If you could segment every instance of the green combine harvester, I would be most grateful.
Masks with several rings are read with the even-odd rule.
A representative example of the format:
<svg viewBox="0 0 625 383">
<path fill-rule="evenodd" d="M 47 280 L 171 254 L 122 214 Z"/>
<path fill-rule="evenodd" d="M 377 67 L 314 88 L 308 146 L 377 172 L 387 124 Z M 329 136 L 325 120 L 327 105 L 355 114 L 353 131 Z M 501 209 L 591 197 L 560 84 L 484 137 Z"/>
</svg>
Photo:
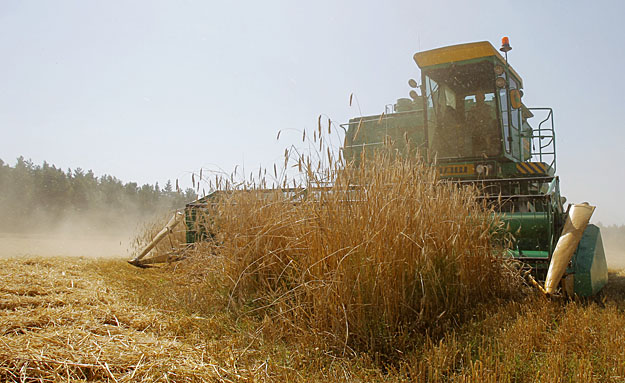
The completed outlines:
<svg viewBox="0 0 625 383">
<path fill-rule="evenodd" d="M 528 108 L 523 104 L 522 77 L 508 64 L 507 53 L 510 49 L 508 38 L 504 38 L 499 52 L 488 42 L 477 42 L 457 45 L 416 53 L 413 58 L 421 71 L 421 85 L 414 80 L 408 81 L 411 87 L 410 98 L 399 98 L 395 104 L 387 106 L 384 114 L 353 118 L 341 127 L 346 131 L 342 157 L 357 164 L 364 158 L 372 158 L 375 151 L 382 148 L 389 142 L 411 142 L 399 151 L 401 155 L 412 156 L 425 153 L 442 178 L 461 184 L 476 184 L 483 196 L 498 211 L 514 239 L 510 255 L 530 265 L 535 279 L 545 282 L 544 292 L 553 294 L 560 286 L 567 294 L 585 297 L 596 295 L 607 282 L 607 266 L 600 232 L 597 226 L 588 223 L 594 208 L 588 204 L 570 205 L 566 210 L 556 174 L 556 145 L 552 108 Z M 184 216 L 187 229 L 187 243 L 193 243 L 206 234 L 197 231 L 199 213 L 216 195 L 210 195 L 187 205 Z M 165 258 L 144 258 L 154 245 L 150 246 L 130 262 L 136 265 L 163 262 Z M 155 239 L 153 244 L 170 232 L 174 225 L 184 219 L 179 212 Z M 528 120 L 538 121 L 532 127 Z M 283 190 L 291 194 L 295 190 Z"/>
</svg>

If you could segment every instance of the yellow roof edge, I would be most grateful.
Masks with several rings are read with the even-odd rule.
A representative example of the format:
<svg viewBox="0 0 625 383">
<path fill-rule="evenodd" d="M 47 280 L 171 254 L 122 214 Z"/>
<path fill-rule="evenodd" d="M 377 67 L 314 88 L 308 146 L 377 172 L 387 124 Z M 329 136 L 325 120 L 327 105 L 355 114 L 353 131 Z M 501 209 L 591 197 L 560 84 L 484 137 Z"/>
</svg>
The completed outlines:
<svg viewBox="0 0 625 383">
<path fill-rule="evenodd" d="M 416 63 L 421 69 L 430 66 L 468 60 L 484 57 L 489 57 L 496 56 L 502 63 L 506 62 L 505 58 L 496 50 L 490 42 L 486 41 L 466 43 L 443 47 L 421 52 L 415 53 L 413 57 Z M 510 71 L 521 81 L 522 88 L 522 79 L 514 69 L 509 66 Z"/>
</svg>

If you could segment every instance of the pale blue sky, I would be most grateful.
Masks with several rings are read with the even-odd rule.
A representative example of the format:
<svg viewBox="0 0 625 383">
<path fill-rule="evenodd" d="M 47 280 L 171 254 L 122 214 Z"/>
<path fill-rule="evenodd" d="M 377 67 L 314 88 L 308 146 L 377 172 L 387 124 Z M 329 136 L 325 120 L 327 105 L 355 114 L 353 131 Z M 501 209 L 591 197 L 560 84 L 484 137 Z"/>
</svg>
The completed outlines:
<svg viewBox="0 0 625 383">
<path fill-rule="evenodd" d="M 278 130 L 314 128 L 321 113 L 341 123 L 359 114 L 358 108 L 348 106 L 349 94 L 356 94 L 363 114 L 376 114 L 409 91 L 407 80 L 420 74 L 411 57 L 416 51 L 465 42 L 487 40 L 498 46 L 501 36 L 508 35 L 513 47 L 509 60 L 524 79 L 526 105 L 555 108 L 559 170 L 563 194 L 575 202 L 588 201 L 598 206 L 594 221 L 625 224 L 625 208 L 621 202 L 625 189 L 623 157 L 624 127 L 622 123 L 625 53 L 621 39 L 625 10 L 621 1 L 309 1 L 94 1 L 48 1 L 0 0 L 0 158 L 12 164 L 20 154 L 39 163 L 44 160 L 62 167 L 93 169 L 98 175 L 111 174 L 123 180 L 164 184 L 167 179 L 187 180 L 189 172 L 205 167 L 229 170 L 242 163 L 249 169 L 281 160 L 284 147 L 301 139 L 295 132 L 284 134 L 279 143 L 275 140 Z"/>
</svg>

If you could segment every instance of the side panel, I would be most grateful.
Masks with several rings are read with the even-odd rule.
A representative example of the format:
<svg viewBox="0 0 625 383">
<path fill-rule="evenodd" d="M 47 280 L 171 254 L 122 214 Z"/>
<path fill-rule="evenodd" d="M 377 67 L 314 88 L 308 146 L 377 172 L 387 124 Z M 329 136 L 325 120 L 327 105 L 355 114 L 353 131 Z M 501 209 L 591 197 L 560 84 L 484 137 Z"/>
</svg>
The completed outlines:
<svg viewBox="0 0 625 383">
<path fill-rule="evenodd" d="M 421 111 L 414 111 L 412 112 L 404 112 L 385 115 L 373 116 L 351 119 L 347 130 L 343 150 L 344 158 L 348 161 L 353 161 L 359 164 L 363 150 L 366 158 L 372 158 L 375 151 L 383 148 L 387 144 L 391 144 L 400 151 L 401 155 L 406 156 L 413 155 L 417 148 L 421 147 L 425 141 L 425 136 L 423 120 L 423 115 Z M 410 149 L 411 153 L 406 153 L 405 147 L 410 141 Z"/>
<path fill-rule="evenodd" d="M 191 208 L 187 207 L 185 210 L 185 215 L 186 237 L 186 243 L 191 244 L 197 242 L 199 238 L 197 238 L 197 233 L 195 229 L 196 223 L 197 208 Z"/>
<path fill-rule="evenodd" d="M 608 275 L 607 263 L 599 228 L 595 225 L 589 224 L 585 230 L 577 250 L 573 259 L 573 268 L 575 273 L 574 284 L 574 292 L 579 296 L 585 297 L 592 296 L 599 292 L 607 283 Z"/>
<path fill-rule="evenodd" d="M 547 212 L 517 212 L 513 213 L 501 213 L 502 220 L 507 226 L 506 231 L 512 233 L 515 239 L 515 250 L 528 251 L 545 251 L 549 250 L 550 232 L 549 228 L 552 224 L 550 216 Z"/>
</svg>

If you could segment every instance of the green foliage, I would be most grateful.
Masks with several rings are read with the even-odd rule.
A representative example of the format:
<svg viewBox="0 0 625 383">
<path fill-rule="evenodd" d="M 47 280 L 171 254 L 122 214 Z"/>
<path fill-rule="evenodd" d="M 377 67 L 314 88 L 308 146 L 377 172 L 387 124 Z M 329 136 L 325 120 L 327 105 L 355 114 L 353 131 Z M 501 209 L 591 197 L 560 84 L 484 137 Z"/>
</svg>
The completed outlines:
<svg viewBox="0 0 625 383">
<path fill-rule="evenodd" d="M 165 210 L 180 208 L 187 202 L 198 198 L 191 188 L 182 193 L 174 191 L 170 181 L 162 191 L 157 185 L 146 184 L 139 187 L 135 182 L 124 183 L 111 175 L 96 176 L 91 170 L 85 171 L 80 168 L 63 170 L 45 162 L 41 165 L 36 165 L 30 160 L 19 157 L 13 168 L 0 159 L 0 231 L 14 231 L 42 229 L 76 215 L 93 213 L 102 220 L 103 225 L 111 225 L 129 217 L 146 217 Z"/>
</svg>

